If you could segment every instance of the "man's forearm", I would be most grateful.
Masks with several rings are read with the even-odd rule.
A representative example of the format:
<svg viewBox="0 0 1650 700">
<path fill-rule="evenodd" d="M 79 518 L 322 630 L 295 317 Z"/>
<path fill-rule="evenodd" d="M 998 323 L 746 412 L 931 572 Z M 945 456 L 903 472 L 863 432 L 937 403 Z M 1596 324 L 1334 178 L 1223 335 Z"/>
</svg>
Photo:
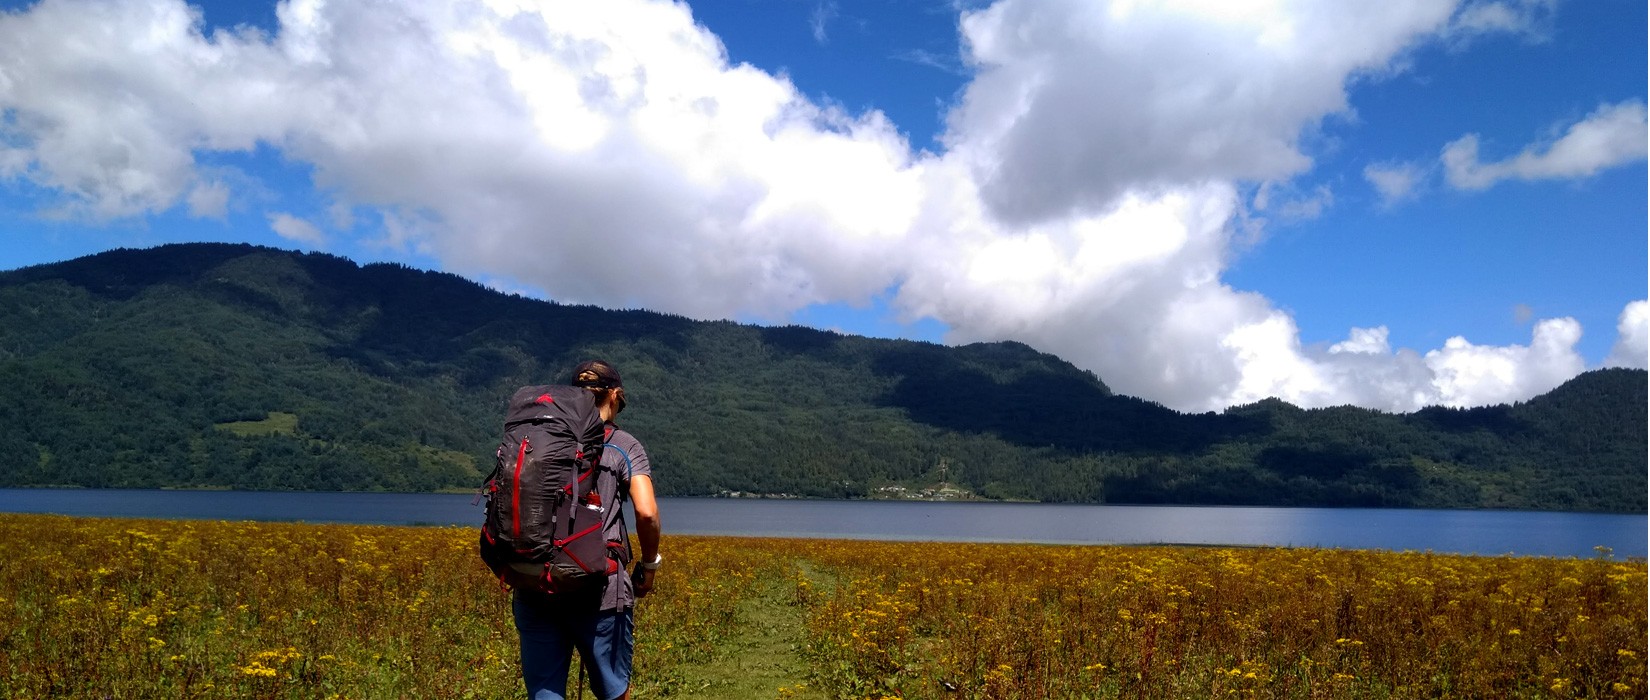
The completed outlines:
<svg viewBox="0 0 1650 700">
<path fill-rule="evenodd" d="M 641 550 L 641 562 L 648 562 L 654 561 L 659 552 L 658 548 L 662 530 L 657 517 L 647 518 L 638 517 L 637 522 L 637 534 Z"/>
<path fill-rule="evenodd" d="M 658 554 L 658 548 L 661 532 L 658 508 L 654 495 L 651 477 L 639 475 L 632 479 L 630 486 L 630 493 L 637 531 L 637 535 L 641 549 L 641 562 L 653 562 Z"/>
</svg>

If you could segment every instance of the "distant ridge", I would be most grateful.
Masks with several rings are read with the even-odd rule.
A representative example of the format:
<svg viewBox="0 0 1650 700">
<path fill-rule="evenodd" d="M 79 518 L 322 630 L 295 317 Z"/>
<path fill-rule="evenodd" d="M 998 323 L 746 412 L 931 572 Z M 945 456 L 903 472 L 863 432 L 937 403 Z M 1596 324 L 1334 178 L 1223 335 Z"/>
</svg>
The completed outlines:
<svg viewBox="0 0 1650 700">
<path fill-rule="evenodd" d="M 751 494 L 813 498 L 936 497 L 1084 502 L 1490 508 L 1639 512 L 1646 510 L 1646 372 L 1618 369 L 1591 371 L 1540 397 L 1516 405 L 1466 409 L 1429 408 L 1406 416 L 1348 407 L 1304 410 L 1274 399 L 1213 414 L 1188 415 L 1110 391 L 1098 376 L 1012 341 L 952 347 L 909 341 L 871 339 L 799 327 L 762 327 L 546 302 L 503 294 L 452 274 L 239 244 L 201 243 L 115 251 L 0 274 L 0 486 L 177 487 L 418 491 L 474 488 L 490 465 L 502 402 L 517 385 L 558 380 L 579 358 L 605 356 L 621 368 L 633 400 L 622 421 L 644 438 L 658 466 L 658 487 L 665 495 Z"/>
</svg>

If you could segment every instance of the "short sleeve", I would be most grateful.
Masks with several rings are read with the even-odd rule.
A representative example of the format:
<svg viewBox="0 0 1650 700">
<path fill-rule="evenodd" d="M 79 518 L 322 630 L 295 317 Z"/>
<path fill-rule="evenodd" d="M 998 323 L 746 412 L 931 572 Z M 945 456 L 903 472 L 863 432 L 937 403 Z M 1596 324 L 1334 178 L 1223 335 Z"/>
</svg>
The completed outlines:
<svg viewBox="0 0 1650 700">
<path fill-rule="evenodd" d="M 642 476 L 651 477 L 651 464 L 644 446 L 631 434 L 623 430 L 616 430 L 609 438 L 609 444 L 619 449 L 604 452 L 604 462 L 606 466 L 627 477 Z"/>
</svg>

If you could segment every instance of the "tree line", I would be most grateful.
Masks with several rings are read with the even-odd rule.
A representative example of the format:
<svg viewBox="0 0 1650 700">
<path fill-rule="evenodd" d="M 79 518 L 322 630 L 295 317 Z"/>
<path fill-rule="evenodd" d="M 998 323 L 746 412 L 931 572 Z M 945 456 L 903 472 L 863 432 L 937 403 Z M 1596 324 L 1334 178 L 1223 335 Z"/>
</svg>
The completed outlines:
<svg viewBox="0 0 1650 700">
<path fill-rule="evenodd" d="M 871 339 L 800 327 L 763 327 L 553 303 L 499 293 L 453 275 L 245 245 L 189 244 L 107 253 L 0 274 L 0 486 L 171 487 L 424 491 L 475 488 L 492 465 L 504 400 L 519 385 L 560 381 L 581 358 L 606 357 L 623 371 L 631 406 L 619 421 L 644 438 L 658 467 L 656 486 L 666 496 L 737 492 L 821 498 L 861 498 L 946 485 L 979 498 L 1067 502 L 1498 508 L 1641 512 L 1646 508 L 1646 372 L 1617 369 L 1589 372 L 1542 396 L 1514 405 L 1392 414 L 1352 407 L 1305 410 L 1274 399 L 1215 413 L 1185 414 L 1111 391 L 1098 376 L 1012 341 L 951 347 L 908 341 Z"/>
</svg>

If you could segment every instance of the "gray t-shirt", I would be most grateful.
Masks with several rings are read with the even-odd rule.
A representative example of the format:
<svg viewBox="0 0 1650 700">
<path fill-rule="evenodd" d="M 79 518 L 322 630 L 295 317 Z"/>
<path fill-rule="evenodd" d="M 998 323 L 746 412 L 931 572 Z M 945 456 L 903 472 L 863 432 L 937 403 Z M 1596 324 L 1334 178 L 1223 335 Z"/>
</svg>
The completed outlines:
<svg viewBox="0 0 1650 700">
<path fill-rule="evenodd" d="M 598 489 L 603 503 L 617 505 L 608 511 L 604 535 L 610 541 L 620 540 L 625 534 L 622 503 L 629 501 L 629 479 L 636 476 L 651 476 L 651 465 L 645 449 L 637 439 L 626 431 L 614 428 L 607 438 L 607 447 L 603 450 L 602 466 L 616 474 L 618 478 L 600 479 Z M 622 569 L 611 576 L 603 593 L 601 609 L 608 610 L 628 608 L 635 604 L 635 595 L 628 571 Z M 628 560 L 640 555 L 635 552 Z M 624 546 L 630 547 L 627 539 Z"/>
</svg>

